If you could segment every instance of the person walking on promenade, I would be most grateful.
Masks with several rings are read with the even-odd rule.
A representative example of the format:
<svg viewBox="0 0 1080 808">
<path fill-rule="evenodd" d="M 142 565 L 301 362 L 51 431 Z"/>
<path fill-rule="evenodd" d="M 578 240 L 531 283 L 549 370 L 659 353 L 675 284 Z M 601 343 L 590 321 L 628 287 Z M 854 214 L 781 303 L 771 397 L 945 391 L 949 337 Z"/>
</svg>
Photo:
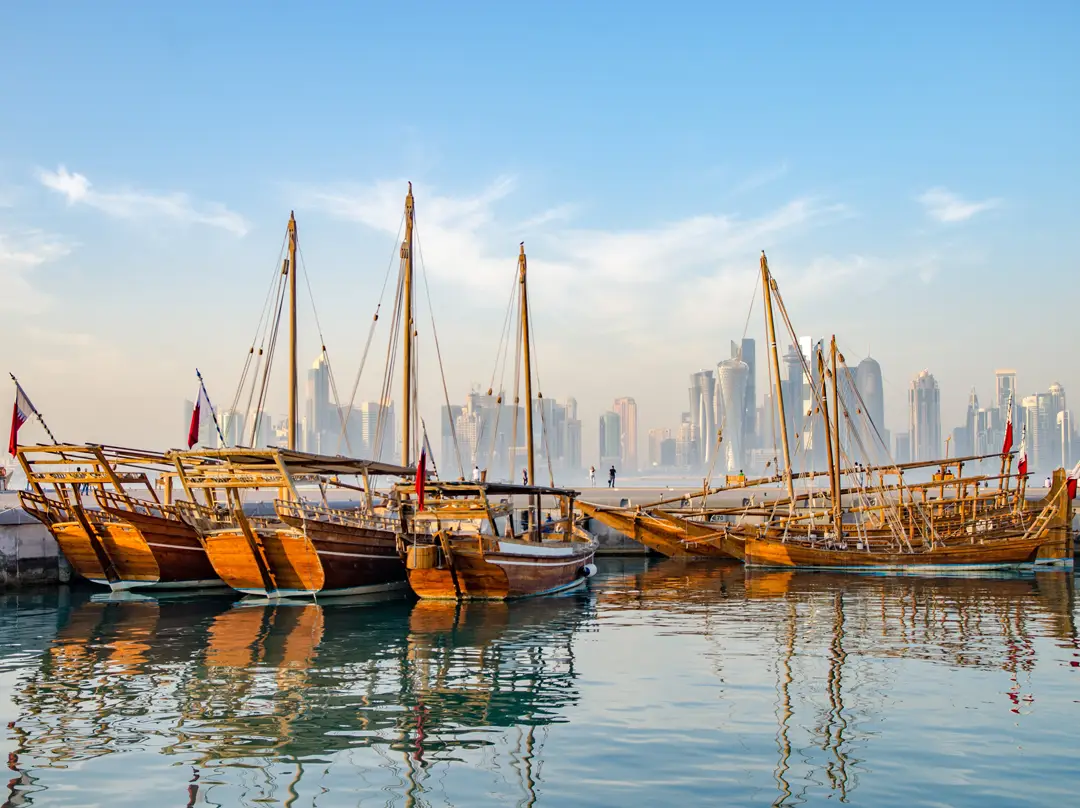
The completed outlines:
<svg viewBox="0 0 1080 808">
<path fill-rule="evenodd" d="M 609 488 L 615 488 L 616 472 L 614 465 L 611 465 L 609 472 Z"/>
<path fill-rule="evenodd" d="M 590 487 L 595 487 L 596 481 L 596 471 L 595 466 L 590 466 L 589 473 L 589 477 Z"/>
</svg>

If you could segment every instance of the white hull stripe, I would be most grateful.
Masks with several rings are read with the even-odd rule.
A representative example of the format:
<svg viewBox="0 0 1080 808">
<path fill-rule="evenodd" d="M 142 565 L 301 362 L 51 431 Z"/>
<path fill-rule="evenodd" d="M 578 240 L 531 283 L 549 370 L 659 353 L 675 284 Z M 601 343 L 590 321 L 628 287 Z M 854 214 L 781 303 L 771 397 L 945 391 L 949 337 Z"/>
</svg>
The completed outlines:
<svg viewBox="0 0 1080 808">
<path fill-rule="evenodd" d="M 95 583 L 108 586 L 114 591 L 125 591 L 133 589 L 149 588 L 158 589 L 194 589 L 217 588 L 228 588 L 226 584 L 219 579 L 209 579 L 203 580 L 166 582 L 154 581 L 119 581 L 111 584 L 103 579 L 90 579 Z"/>
<path fill-rule="evenodd" d="M 205 553 L 205 549 L 201 545 L 191 546 L 177 545 L 154 542 L 148 542 L 149 547 L 155 547 L 194 551 Z"/>
<path fill-rule="evenodd" d="M 587 557 L 580 557 L 563 561 L 540 561 L 536 560 L 520 561 L 498 559 L 489 557 L 487 560 L 489 563 L 501 566 L 510 565 L 514 565 L 540 567 L 561 567 L 576 564 L 582 564 L 587 563 Z"/>
<path fill-rule="evenodd" d="M 343 557 L 362 558 L 374 559 L 400 562 L 400 557 L 396 555 L 381 555 L 333 551 L 325 550 L 317 550 L 317 555 L 339 556 Z"/>
<path fill-rule="evenodd" d="M 384 584 L 378 584 L 329 590 L 308 590 L 290 589 L 276 590 L 268 595 L 265 590 L 257 589 L 238 589 L 242 593 L 269 600 L 300 596 L 313 596 L 319 599 L 328 597 L 371 594 L 396 591 L 406 587 L 408 582 L 403 581 Z"/>
</svg>

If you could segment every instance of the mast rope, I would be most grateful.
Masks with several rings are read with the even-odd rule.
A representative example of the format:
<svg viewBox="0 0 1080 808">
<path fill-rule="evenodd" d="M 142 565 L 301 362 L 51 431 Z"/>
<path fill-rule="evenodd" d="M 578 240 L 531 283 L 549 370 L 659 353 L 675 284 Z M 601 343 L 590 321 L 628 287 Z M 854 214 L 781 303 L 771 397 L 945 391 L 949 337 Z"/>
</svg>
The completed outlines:
<svg viewBox="0 0 1080 808">
<path fill-rule="evenodd" d="M 499 392 L 496 402 L 496 411 L 487 463 L 488 468 L 492 466 L 494 462 L 502 412 L 504 407 L 506 365 L 509 353 L 510 324 L 516 299 L 518 284 L 518 274 L 514 272 L 512 285 L 496 355 L 491 382 L 487 392 L 489 397 L 493 394 L 496 375 L 499 379 Z M 482 421 L 477 440 L 477 451 L 483 444 L 485 422 Z M 501 357 L 501 372 L 500 369 L 500 355 Z"/>
<path fill-rule="evenodd" d="M 302 249 L 297 244 L 297 252 L 312 309 L 320 344 L 322 357 L 326 360 L 329 385 L 333 396 L 333 403 L 339 419 L 341 431 L 339 435 L 338 450 L 343 436 L 349 456 L 353 455 L 344 414 L 341 407 L 335 377 L 326 344 L 313 292 Z"/>
<path fill-rule="evenodd" d="M 236 412 L 242 394 L 255 352 L 256 343 L 259 343 L 259 352 L 256 365 L 260 364 L 266 336 L 264 329 L 265 324 L 273 307 L 272 302 L 276 287 L 280 296 L 283 292 L 284 274 L 281 270 L 284 253 L 288 238 L 287 228 L 274 267 L 274 274 L 268 287 L 254 335 L 241 373 L 232 404 L 231 411 Z M 255 376 L 259 373 L 256 367 Z M 249 395 L 249 408 L 251 395 Z"/>
<path fill-rule="evenodd" d="M 460 449 L 457 438 L 455 425 L 450 417 L 450 405 L 443 361 L 441 355 L 441 349 L 438 337 L 430 291 L 430 287 L 427 275 L 419 229 L 414 218 L 414 241 L 417 247 L 426 298 L 431 322 L 433 338 L 439 369 L 447 416 L 450 421 L 452 441 L 454 446 L 456 460 L 460 477 L 464 480 L 464 472 Z M 414 391 L 418 388 L 418 383 L 413 386 Z"/>
<path fill-rule="evenodd" d="M 400 220 L 394 248 L 388 262 L 378 300 L 363 351 L 353 386 L 345 416 L 346 424 L 351 417 L 354 407 L 355 399 L 373 340 L 382 305 L 393 265 L 394 254 L 400 250 L 401 231 L 404 225 L 405 213 L 403 212 Z M 340 452 L 341 441 L 339 438 L 338 448 Z M 370 452 L 374 447 L 368 447 Z"/>
<path fill-rule="evenodd" d="M 549 483 L 553 488 L 555 483 L 545 415 L 544 414 L 545 407 L 543 403 L 542 386 L 540 375 L 538 353 L 534 334 L 535 330 L 535 324 L 532 314 L 531 302 L 526 301 L 526 306 L 528 310 L 529 334 L 531 349 L 531 363 L 535 371 L 538 393 L 537 399 L 540 403 L 541 427 L 541 436 L 544 447 L 546 462 L 549 474 Z M 534 486 L 536 481 L 530 481 Z M 531 401 L 527 405 L 532 406 Z"/>
</svg>

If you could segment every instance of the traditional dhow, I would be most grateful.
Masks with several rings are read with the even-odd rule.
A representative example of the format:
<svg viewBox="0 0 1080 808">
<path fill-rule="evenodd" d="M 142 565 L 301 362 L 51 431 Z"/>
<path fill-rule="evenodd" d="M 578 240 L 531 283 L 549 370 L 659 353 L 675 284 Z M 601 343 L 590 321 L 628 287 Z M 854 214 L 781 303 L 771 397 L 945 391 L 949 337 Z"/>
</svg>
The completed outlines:
<svg viewBox="0 0 1080 808">
<path fill-rule="evenodd" d="M 227 584 L 242 593 L 264 597 L 321 596 L 368 594 L 406 588 L 400 520 L 394 503 L 377 503 L 367 484 L 374 475 L 410 475 L 409 469 L 379 462 L 309 454 L 279 449 L 233 449 L 175 452 L 171 456 L 188 499 L 175 505 L 182 517 L 200 535 L 215 571 Z M 329 497 L 337 495 L 359 499 L 359 504 L 335 508 Z M 250 493 L 261 490 L 272 494 L 260 501 L 251 501 Z M 353 476 L 356 484 L 341 479 Z"/>
<path fill-rule="evenodd" d="M 162 454 L 95 445 L 43 445 L 18 447 L 17 456 L 32 490 L 19 493 L 23 508 L 47 527 L 76 573 L 93 582 L 118 590 L 146 588 L 204 588 L 225 586 L 215 572 L 195 531 L 180 519 L 170 501 L 170 491 L 167 485 L 160 495 L 152 479 L 165 480 L 172 466 Z M 87 505 L 89 496 L 96 505 Z"/>
<path fill-rule="evenodd" d="M 556 593 L 582 585 L 595 570 L 593 563 L 598 542 L 573 522 L 573 502 L 578 492 L 565 489 L 492 483 L 428 482 L 422 506 L 404 486 L 398 491 L 413 513 L 409 527 L 412 542 L 407 555 L 408 578 L 411 589 L 421 598 L 498 600 Z M 542 506 L 545 500 L 551 505 L 545 512 Z M 525 507 L 514 507 L 521 500 Z"/>
</svg>

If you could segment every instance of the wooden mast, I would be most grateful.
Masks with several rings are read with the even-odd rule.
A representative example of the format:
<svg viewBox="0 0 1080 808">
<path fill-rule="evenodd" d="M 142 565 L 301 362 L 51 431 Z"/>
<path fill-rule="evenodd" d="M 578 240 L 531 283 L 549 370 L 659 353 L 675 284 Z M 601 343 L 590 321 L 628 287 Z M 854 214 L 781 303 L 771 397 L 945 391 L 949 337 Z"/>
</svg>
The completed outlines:
<svg viewBox="0 0 1080 808">
<path fill-rule="evenodd" d="M 835 489 L 834 502 L 837 536 L 840 537 L 841 527 L 841 497 L 843 461 L 841 457 L 840 440 L 840 415 L 841 405 L 838 393 L 837 361 L 838 357 L 835 335 L 832 335 L 830 348 L 831 356 L 832 394 L 834 409 L 833 435 L 832 439 L 835 443 L 835 452 L 829 451 L 830 458 L 835 457 L 836 471 L 834 481 Z"/>
<path fill-rule="evenodd" d="M 410 463 L 412 381 L 413 362 L 412 353 L 413 320 L 412 297 L 412 276 L 413 270 L 412 255 L 414 204 L 411 181 L 409 183 L 405 206 L 405 236 L 401 249 L 404 276 L 403 283 L 403 320 L 404 336 L 403 359 L 403 391 L 402 466 L 408 467 Z"/>
<path fill-rule="evenodd" d="M 294 212 L 290 212 L 288 228 L 289 316 L 289 418 L 287 434 L 288 450 L 297 450 L 298 388 L 297 343 L 297 230 Z M 256 413 L 256 418 L 263 417 L 261 413 Z"/>
<path fill-rule="evenodd" d="M 773 314 L 771 288 L 772 281 L 764 251 L 763 250 L 760 261 L 767 332 L 770 349 L 770 361 L 772 365 L 776 386 L 775 391 L 779 416 L 784 464 L 784 475 L 791 508 L 794 508 L 795 497 L 791 469 L 790 452 L 781 380 Z"/>
<path fill-rule="evenodd" d="M 525 383 L 527 450 L 527 464 L 529 483 L 535 485 L 534 450 L 530 343 L 526 273 L 527 264 L 523 241 L 520 246 L 519 263 L 520 304 L 523 341 L 523 352 Z"/>
<path fill-rule="evenodd" d="M 838 495 L 839 487 L 836 474 L 840 464 L 834 465 L 834 460 L 832 436 L 832 426 L 830 421 L 825 363 L 820 347 L 816 352 L 818 375 L 821 387 L 821 410 L 827 448 L 828 473 L 830 486 L 830 498 L 832 505 L 833 519 L 837 537 L 840 535 L 840 521 L 838 503 Z"/>
</svg>

